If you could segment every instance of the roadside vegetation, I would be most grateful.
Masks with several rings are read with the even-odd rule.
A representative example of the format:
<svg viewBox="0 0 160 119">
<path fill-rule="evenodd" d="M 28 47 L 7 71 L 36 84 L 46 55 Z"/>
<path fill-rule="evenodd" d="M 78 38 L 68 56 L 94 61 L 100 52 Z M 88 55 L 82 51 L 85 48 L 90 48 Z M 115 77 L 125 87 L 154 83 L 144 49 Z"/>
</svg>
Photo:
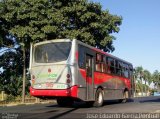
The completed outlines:
<svg viewBox="0 0 160 119">
<path fill-rule="evenodd" d="M 136 84 L 135 89 L 136 95 L 140 94 L 138 95 L 142 96 L 153 95 L 154 92 L 160 91 L 160 72 L 157 70 L 156 70 L 152 73 L 148 70 L 145 69 L 141 66 L 137 66 L 139 67 L 135 67 L 134 76 L 134 78 L 136 83 L 135 86 Z"/>
</svg>

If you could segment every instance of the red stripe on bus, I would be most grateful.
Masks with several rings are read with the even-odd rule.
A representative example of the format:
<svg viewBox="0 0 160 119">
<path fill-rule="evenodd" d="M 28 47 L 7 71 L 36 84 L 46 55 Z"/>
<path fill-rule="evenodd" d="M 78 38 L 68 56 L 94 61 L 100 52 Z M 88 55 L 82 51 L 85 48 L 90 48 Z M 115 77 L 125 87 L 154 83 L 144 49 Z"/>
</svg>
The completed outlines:
<svg viewBox="0 0 160 119">
<path fill-rule="evenodd" d="M 46 89 L 35 89 L 32 87 L 30 87 L 30 94 L 33 96 L 38 96 L 36 97 L 41 96 L 58 97 L 62 96 L 69 97 L 75 97 L 76 99 L 78 91 L 78 86 L 72 86 L 71 88 L 65 89 L 48 89 L 50 90 Z"/>
<path fill-rule="evenodd" d="M 114 83 L 114 81 L 115 81 L 116 85 L 115 83 L 116 87 L 114 88 L 118 88 L 120 84 L 121 85 L 123 85 L 119 83 L 121 83 L 125 84 L 126 88 L 127 86 L 129 90 L 131 87 L 131 83 L 129 79 L 117 76 L 115 76 L 103 73 L 98 72 L 94 72 L 94 84 L 97 85 L 103 84 L 103 83 L 107 82 L 111 81 L 110 82 Z M 92 78 L 91 77 L 87 77 L 86 79 L 86 70 L 84 69 L 80 69 L 80 72 L 82 76 L 87 83 L 92 84 Z M 113 79 L 117 79 L 115 80 Z"/>
</svg>

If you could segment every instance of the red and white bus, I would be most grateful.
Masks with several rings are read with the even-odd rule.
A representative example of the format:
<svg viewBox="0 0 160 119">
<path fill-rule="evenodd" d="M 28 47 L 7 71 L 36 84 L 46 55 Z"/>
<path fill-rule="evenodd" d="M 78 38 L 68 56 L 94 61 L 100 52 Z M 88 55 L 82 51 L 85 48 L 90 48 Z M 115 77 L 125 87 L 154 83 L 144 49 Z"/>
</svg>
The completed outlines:
<svg viewBox="0 0 160 119">
<path fill-rule="evenodd" d="M 31 46 L 30 59 L 30 66 L 31 80 L 30 95 L 41 98 L 53 98 L 57 99 L 57 103 L 61 106 L 71 105 L 74 101 L 79 100 L 85 101 L 98 107 L 103 105 L 104 100 L 110 100 L 117 99 L 122 102 L 126 102 L 129 97 L 133 96 L 134 83 L 132 77 L 133 72 L 133 68 L 132 64 L 109 54 L 79 41 L 74 39 L 73 40 L 67 39 L 59 39 L 55 40 L 47 41 L 36 43 Z"/>
</svg>

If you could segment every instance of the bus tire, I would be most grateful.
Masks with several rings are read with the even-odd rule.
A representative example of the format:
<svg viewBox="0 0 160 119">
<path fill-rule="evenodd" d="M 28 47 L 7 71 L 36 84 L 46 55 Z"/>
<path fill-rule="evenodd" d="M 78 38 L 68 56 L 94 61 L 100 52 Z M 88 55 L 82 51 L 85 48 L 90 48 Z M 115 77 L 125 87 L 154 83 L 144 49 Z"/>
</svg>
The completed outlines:
<svg viewBox="0 0 160 119">
<path fill-rule="evenodd" d="M 129 96 L 129 92 L 127 90 L 125 91 L 124 91 L 123 95 L 123 99 L 119 99 L 119 102 L 122 103 L 126 103 L 128 100 Z"/>
<path fill-rule="evenodd" d="M 95 99 L 95 100 L 93 104 L 94 107 L 101 107 L 102 106 L 104 101 L 103 90 L 99 88 L 96 92 Z"/>
<path fill-rule="evenodd" d="M 94 101 L 86 101 L 86 105 L 89 107 L 92 107 L 94 103 Z"/>
<path fill-rule="evenodd" d="M 74 102 L 73 99 L 69 98 L 58 98 L 57 100 L 57 104 L 61 107 L 72 106 Z"/>
</svg>

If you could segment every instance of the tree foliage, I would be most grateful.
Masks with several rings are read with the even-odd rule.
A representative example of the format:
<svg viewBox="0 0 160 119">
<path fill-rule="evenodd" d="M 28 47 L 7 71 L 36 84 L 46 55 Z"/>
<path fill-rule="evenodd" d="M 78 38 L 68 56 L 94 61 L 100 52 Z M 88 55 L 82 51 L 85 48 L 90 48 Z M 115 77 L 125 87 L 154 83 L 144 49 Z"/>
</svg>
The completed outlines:
<svg viewBox="0 0 160 119">
<path fill-rule="evenodd" d="M 2 21 L 7 32 L 17 38 L 18 42 L 23 42 L 26 46 L 31 42 L 35 42 L 59 38 L 68 38 L 72 39 L 75 38 L 93 46 L 95 46 L 105 51 L 109 52 L 114 50 L 112 43 L 113 39 L 116 39 L 111 34 L 119 31 L 119 27 L 121 24 L 122 18 L 116 15 L 112 15 L 106 10 L 102 10 L 101 5 L 97 3 L 89 2 L 86 0 L 4 0 L 1 4 L 1 8 L 0 15 L 1 13 L 0 20 Z M 24 39 L 24 37 L 27 38 L 28 39 Z"/>
<path fill-rule="evenodd" d="M 3 72 L 0 72 L 0 91 L 5 91 L 5 93 L 15 96 L 20 95 L 22 91 L 22 70 L 23 64 L 22 53 L 21 51 L 17 49 L 18 50 L 9 50 L 5 53 L 1 55 L 0 62 L 0 67 L 3 68 Z M 26 84 L 27 86 L 29 82 L 26 82 Z"/>
<path fill-rule="evenodd" d="M 145 69 L 141 66 L 139 66 L 135 68 L 135 76 L 137 84 L 136 89 L 137 90 L 141 92 L 147 92 L 147 89 L 149 89 L 148 86 L 151 86 L 149 85 L 154 84 L 154 89 L 157 89 L 157 91 L 159 87 L 160 89 L 160 72 L 157 70 L 156 70 L 152 73 L 149 71 Z M 143 83 L 144 81 L 144 85 Z"/>
<path fill-rule="evenodd" d="M 159 91 L 160 89 L 160 72 L 157 70 L 155 70 L 152 75 L 152 79 L 155 85 L 155 87 L 159 87 Z"/>
<path fill-rule="evenodd" d="M 137 67 L 135 69 L 136 85 L 136 90 L 140 91 L 141 93 L 142 95 L 144 91 L 143 89 L 143 85 L 142 87 L 143 83 L 143 67 L 141 66 Z M 138 79 L 139 79 L 139 80 L 138 81 Z"/>
</svg>

